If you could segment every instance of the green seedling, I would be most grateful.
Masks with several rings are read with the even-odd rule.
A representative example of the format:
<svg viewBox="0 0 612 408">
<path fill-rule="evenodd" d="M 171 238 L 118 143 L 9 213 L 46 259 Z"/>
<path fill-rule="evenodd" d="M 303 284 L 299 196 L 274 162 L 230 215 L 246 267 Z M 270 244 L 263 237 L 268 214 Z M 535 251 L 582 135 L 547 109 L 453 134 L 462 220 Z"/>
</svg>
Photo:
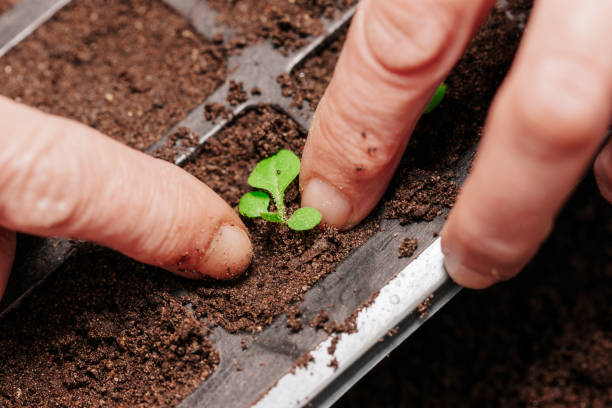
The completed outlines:
<svg viewBox="0 0 612 408">
<path fill-rule="evenodd" d="M 272 156 L 259 162 L 248 178 L 249 186 L 267 191 L 270 195 L 263 191 L 253 191 L 245 194 L 241 199 L 239 205 L 239 211 L 243 216 L 251 218 L 261 218 L 267 221 L 286 224 L 290 228 L 297 231 L 311 230 L 321 222 L 322 216 L 315 208 L 304 207 L 297 210 L 287 219 L 284 197 L 285 190 L 298 175 L 300 168 L 300 160 L 293 152 L 283 149 Z M 269 208 L 271 196 L 276 208 L 276 212 L 270 212 Z"/>
<path fill-rule="evenodd" d="M 441 103 L 445 95 L 447 87 L 446 84 L 442 83 L 436 91 L 424 112 L 424 114 L 429 113 Z"/>
</svg>

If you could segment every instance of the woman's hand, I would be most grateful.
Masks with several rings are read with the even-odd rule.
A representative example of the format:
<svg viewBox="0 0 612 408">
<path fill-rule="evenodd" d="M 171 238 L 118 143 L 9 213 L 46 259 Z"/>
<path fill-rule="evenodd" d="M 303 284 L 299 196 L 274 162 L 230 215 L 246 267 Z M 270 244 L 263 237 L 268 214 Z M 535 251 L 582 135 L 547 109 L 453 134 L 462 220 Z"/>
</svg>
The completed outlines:
<svg viewBox="0 0 612 408">
<path fill-rule="evenodd" d="M 442 244 L 447 270 L 457 283 L 472 288 L 482 288 L 516 275 L 534 254 L 551 229 L 555 216 L 589 165 L 603 142 L 612 117 L 612 2 L 605 0 L 578 2 L 571 0 L 536 0 L 525 34 L 511 70 L 491 106 L 477 158 L 442 233 Z M 491 0 L 362 0 L 354 18 L 332 80 L 317 109 L 304 152 L 300 180 L 303 191 L 302 204 L 318 208 L 328 223 L 346 228 L 358 223 L 372 210 L 383 194 L 399 162 L 414 127 L 431 96 L 461 55 L 470 38 L 495 2 Z M 601 191 L 608 200 L 612 200 L 612 148 L 609 144 L 596 158 L 595 171 Z M 362 132 L 366 132 L 368 144 L 363 143 Z"/>
<path fill-rule="evenodd" d="M 15 252 L 15 231 L 44 236 L 63 236 L 87 239 L 115 249 L 137 260 L 167 269 L 177 274 L 191 278 L 212 277 L 222 279 L 234 277 L 246 269 L 251 260 L 252 250 L 247 230 L 236 213 L 212 190 L 179 167 L 127 147 L 77 122 L 48 115 L 0 97 L 0 298 L 4 291 Z"/>
</svg>

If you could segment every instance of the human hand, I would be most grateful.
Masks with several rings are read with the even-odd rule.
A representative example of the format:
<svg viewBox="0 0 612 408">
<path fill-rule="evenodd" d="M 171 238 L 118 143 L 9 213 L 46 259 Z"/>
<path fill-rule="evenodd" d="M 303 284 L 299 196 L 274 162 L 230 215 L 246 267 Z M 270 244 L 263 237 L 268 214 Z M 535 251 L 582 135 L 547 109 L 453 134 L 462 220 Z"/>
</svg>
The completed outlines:
<svg viewBox="0 0 612 408">
<path fill-rule="evenodd" d="M 554 218 L 601 146 L 612 117 L 612 53 L 610 49 L 612 5 L 609 1 L 537 0 L 511 70 L 498 92 L 490 109 L 476 161 L 442 232 L 442 246 L 448 272 L 457 283 L 470 288 L 482 288 L 516 275 L 535 253 L 552 228 Z M 400 160 L 410 135 L 430 98 L 462 53 L 470 38 L 495 2 L 491 0 L 362 0 L 355 15 L 332 80 L 316 111 L 304 151 L 300 181 L 303 192 L 302 204 L 320 209 L 327 223 L 344 228 L 354 226 L 372 210 L 383 194 Z M 595 172 L 602 195 L 612 202 L 612 147 L 609 143 L 595 160 Z M 364 147 L 360 135 L 367 130 L 368 146 Z"/>
<path fill-rule="evenodd" d="M 161 267 L 188 278 L 201 278 L 205 276 L 222 279 L 234 277 L 246 269 L 251 260 L 252 250 L 247 230 L 237 214 L 213 191 L 188 173 L 174 165 L 129 148 L 77 122 L 48 115 L 0 97 L 0 299 L 4 291 L 15 252 L 15 231 L 38 235 L 76 237 L 94 241 L 117 250 L 139 261 Z"/>
</svg>

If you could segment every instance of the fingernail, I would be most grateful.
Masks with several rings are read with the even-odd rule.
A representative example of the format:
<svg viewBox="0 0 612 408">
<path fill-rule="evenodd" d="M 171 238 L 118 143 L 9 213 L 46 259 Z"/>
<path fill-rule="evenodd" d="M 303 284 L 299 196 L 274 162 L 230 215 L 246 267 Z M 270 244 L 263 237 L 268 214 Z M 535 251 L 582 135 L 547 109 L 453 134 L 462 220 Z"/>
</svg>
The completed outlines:
<svg viewBox="0 0 612 408">
<path fill-rule="evenodd" d="M 449 244 L 448 240 L 446 239 L 446 230 L 442 230 L 442 249 L 444 256 L 444 266 L 447 272 L 454 282 L 461 286 L 472 289 L 483 289 L 492 285 L 498 281 L 495 277 L 495 270 L 489 275 L 478 272 L 467 266 L 462 262 L 457 251 L 452 248 L 452 243 Z"/>
<path fill-rule="evenodd" d="M 444 264 L 446 270 L 455 283 L 461 286 L 472 289 L 483 289 L 489 287 L 498 281 L 492 277 L 484 275 L 469 268 L 462 264 L 455 264 L 445 259 Z"/>
<path fill-rule="evenodd" d="M 247 268 L 251 261 L 252 255 L 252 246 L 249 237 L 246 232 L 237 227 L 229 225 L 224 225 L 219 228 L 204 258 L 202 267 L 199 269 L 207 275 L 217 279 L 230 279 L 240 274 Z"/>
<path fill-rule="evenodd" d="M 352 208 L 346 196 L 335 187 L 328 183 L 318 178 L 314 178 L 309 180 L 302 193 L 302 206 L 312 207 L 320 211 L 326 223 L 338 228 L 347 227 L 347 223 L 351 214 Z"/>
</svg>

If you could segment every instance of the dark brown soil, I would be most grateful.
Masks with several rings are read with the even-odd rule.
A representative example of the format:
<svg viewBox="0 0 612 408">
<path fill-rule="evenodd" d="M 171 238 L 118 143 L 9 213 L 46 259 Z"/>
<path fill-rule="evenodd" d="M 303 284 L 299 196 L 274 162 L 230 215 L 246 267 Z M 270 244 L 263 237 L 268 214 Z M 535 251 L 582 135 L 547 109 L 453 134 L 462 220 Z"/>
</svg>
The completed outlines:
<svg viewBox="0 0 612 408">
<path fill-rule="evenodd" d="M 322 34 L 322 26 L 319 17 L 336 17 L 340 11 L 357 2 L 354 0 L 238 0 L 229 2 L 225 0 L 208 0 L 209 4 L 219 12 L 217 19 L 220 23 L 233 27 L 237 35 L 233 42 L 235 46 L 243 46 L 255 43 L 270 38 L 274 46 L 279 48 L 281 52 L 297 49 L 308 43 L 308 37 Z"/>
<path fill-rule="evenodd" d="M 289 74 L 281 74 L 276 80 L 281 86 L 283 96 L 288 97 L 292 97 L 292 106 L 302 108 L 305 102 L 308 104 L 308 108 L 314 112 L 332 76 L 335 65 L 341 49 L 346 37 L 346 27 L 338 34 L 337 38 L 332 41 L 327 45 L 321 51 L 298 66 Z"/>
<path fill-rule="evenodd" d="M 106 249 L 84 249 L 70 260 L 38 291 L 31 296 L 20 309 L 3 320 L 0 335 L 0 407 L 60 406 L 65 407 L 121 406 L 153 407 L 172 406 L 179 402 L 215 369 L 219 359 L 204 327 L 183 304 L 169 294 L 178 281 L 166 272 L 139 264 Z"/>
<path fill-rule="evenodd" d="M 399 247 L 398 250 L 398 257 L 409 257 L 413 255 L 416 250 L 418 246 L 418 240 L 415 238 L 406 237 L 402 242 Z"/>
<path fill-rule="evenodd" d="M 0 0 L 0 14 L 1 14 L 7 11 L 11 8 L 16 4 L 17 4 L 19 0 Z"/>
<path fill-rule="evenodd" d="M 145 149 L 215 89 L 225 79 L 225 57 L 222 44 L 214 44 L 198 36 L 186 21 L 158 0 L 79 0 L 68 5 L 0 60 L 0 93 L 48 112 L 75 119 L 91 126 L 110 136 L 138 149 Z"/>
<path fill-rule="evenodd" d="M 229 83 L 229 87 L 228 94 L 226 100 L 231 106 L 235 106 L 247 100 L 247 94 L 243 87 L 243 83 L 238 81 L 230 80 Z"/>
<path fill-rule="evenodd" d="M 177 403 L 214 369 L 218 361 L 204 328 L 195 318 L 212 319 L 230 331 L 259 331 L 275 317 L 289 309 L 293 326 L 303 325 L 298 309 L 289 306 L 377 229 L 376 220 L 372 218 L 355 230 L 345 234 L 329 229 L 296 234 L 276 224 L 248 220 L 255 248 L 255 261 L 245 276 L 233 282 L 190 282 L 133 262 L 108 250 L 84 250 L 3 322 L 0 334 L 0 406 L 170 406 Z M 612 216 L 610 207 L 594 195 L 592 182 L 581 190 L 537 260 L 518 279 L 487 292 L 465 292 L 422 329 L 385 366 L 349 394 L 338 406 L 552 406 L 610 406 L 612 382 L 608 363 L 611 359 L 610 269 Z M 0 92 L 46 110 L 76 118 L 138 148 L 144 148 L 175 123 L 219 84 L 225 74 L 224 45 L 197 38 L 185 22 L 157 2 L 82 0 L 71 5 L 0 61 Z M 498 11 L 471 46 L 469 52 L 447 80 L 449 93 L 438 109 L 421 120 L 386 198 L 387 216 L 406 222 L 433 218 L 453 203 L 456 192 L 454 168 L 462 155 L 477 141 L 490 98 L 508 67 L 520 32 Z M 246 113 L 204 147 L 202 154 L 186 169 L 206 182 L 234 206 L 249 188 L 245 180 L 257 161 L 286 147 L 300 154 L 306 136 L 293 121 L 267 106 Z M 234 4 L 213 0 L 222 20 L 239 27 L 244 45 L 269 37 L 280 49 L 293 49 L 305 43 L 305 37 L 321 28 L 303 15 L 329 14 L 348 1 L 279 1 L 239 0 Z M 301 68 L 313 85 L 292 84 L 292 96 L 317 103 L 331 72 L 339 46 L 335 45 L 318 60 Z M 352 328 L 345 323 L 328 322 L 322 314 L 316 324 L 331 333 Z M 170 144 L 193 145 L 195 136 L 180 129 Z M 290 211 L 298 207 L 297 187 L 287 193 Z M 170 295 L 176 288 L 191 291 L 179 300 Z M 142 116 L 134 120 L 135 107 L 144 106 Z M 161 156 L 172 161 L 172 148 Z M 513 11 L 520 11 L 523 3 L 513 4 Z M 194 311 L 182 305 L 192 301 Z"/>
<path fill-rule="evenodd" d="M 210 317 L 229 331 L 246 330 L 252 332 L 258 332 L 278 315 L 286 311 L 288 304 L 302 299 L 304 293 L 319 279 L 334 270 L 336 265 L 375 232 L 377 225 L 376 220 L 370 219 L 350 232 L 339 232 L 333 229 L 321 229 L 297 234 L 278 224 L 257 220 L 246 220 L 254 244 L 254 259 L 245 276 L 234 282 L 210 282 L 206 285 L 196 284 L 189 286 L 194 293 L 189 299 L 199 317 Z M 289 149 L 300 155 L 305 141 L 305 135 L 296 123 L 269 107 L 263 107 L 247 113 L 213 140 L 209 140 L 205 145 L 202 153 L 195 162 L 187 165 L 186 169 L 210 186 L 233 206 L 237 206 L 241 196 L 252 189 L 247 184 L 248 176 L 258 161 L 275 153 L 282 148 Z M 289 213 L 298 208 L 299 199 L 295 182 L 286 193 Z M 296 327 L 303 323 L 292 320 Z"/>
</svg>

